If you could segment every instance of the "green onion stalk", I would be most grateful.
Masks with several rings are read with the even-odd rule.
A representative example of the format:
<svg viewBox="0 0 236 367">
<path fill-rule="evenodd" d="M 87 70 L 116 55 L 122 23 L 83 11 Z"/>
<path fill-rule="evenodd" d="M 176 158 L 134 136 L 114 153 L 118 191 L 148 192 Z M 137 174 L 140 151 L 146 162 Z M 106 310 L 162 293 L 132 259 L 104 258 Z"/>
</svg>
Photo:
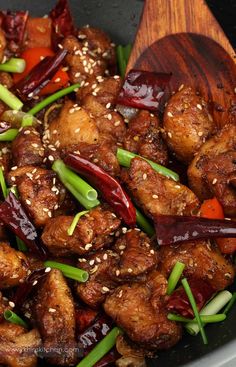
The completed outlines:
<svg viewBox="0 0 236 367">
<path fill-rule="evenodd" d="M 192 308 L 201 334 L 202 338 L 204 344 L 208 344 L 207 336 L 206 336 L 203 324 L 201 320 L 195 300 L 188 282 L 186 278 L 185 277 L 182 281 L 182 284 L 187 295 Z"/>
<path fill-rule="evenodd" d="M 116 48 L 116 54 L 119 71 L 122 78 L 126 77 L 125 76 L 127 66 L 130 55 L 132 49 L 132 45 L 130 44 L 129 44 L 125 46 L 119 45 Z"/>
<path fill-rule="evenodd" d="M 122 330 L 118 327 L 114 327 L 87 355 L 83 359 L 76 367 L 92 367 L 102 358 L 115 346 L 117 337 L 123 334 Z"/>
<path fill-rule="evenodd" d="M 8 320 L 6 321 L 25 327 L 23 328 L 28 328 L 28 327 L 27 323 L 23 320 L 16 314 L 13 311 L 9 310 L 5 310 L 4 312 L 4 316 L 5 320 Z"/>
<path fill-rule="evenodd" d="M 232 299 L 232 295 L 229 291 L 225 290 L 220 292 L 219 292 L 213 299 L 208 302 L 206 306 L 204 306 L 200 312 L 200 317 L 203 316 L 207 315 L 207 316 L 216 314 Z M 185 325 L 186 330 L 192 335 L 196 335 L 198 334 L 200 330 L 199 325 L 195 324 L 197 323 L 190 322 Z"/>
<path fill-rule="evenodd" d="M 226 316 L 223 312 L 222 314 L 208 315 L 200 315 L 201 322 L 205 324 L 210 323 L 222 322 L 223 321 L 226 319 Z M 197 322 L 196 318 L 192 319 L 186 318 L 175 314 L 169 313 L 167 316 L 168 319 L 172 321 L 187 323 L 192 323 L 197 324 L 198 320 Z"/>
<path fill-rule="evenodd" d="M 177 261 L 169 277 L 168 282 L 167 294 L 170 295 L 175 290 L 176 286 L 178 283 L 181 277 L 185 267 L 185 264 Z"/>
<path fill-rule="evenodd" d="M 13 141 L 16 137 L 18 133 L 18 129 L 10 129 L 0 134 L 0 141 Z"/>
<path fill-rule="evenodd" d="M 154 170 L 163 175 L 176 181 L 179 181 L 179 175 L 171 170 L 150 160 L 136 154 L 123 149 L 118 147 L 117 152 L 117 158 L 120 165 L 126 167 L 130 167 L 131 161 L 133 158 L 138 157 L 143 159 L 149 163 Z"/>
<path fill-rule="evenodd" d="M 2 64 L 0 64 L 0 71 L 15 73 L 21 73 L 25 70 L 26 64 L 25 60 L 21 58 L 12 58 Z"/>
<path fill-rule="evenodd" d="M 72 236 L 77 225 L 81 217 L 89 212 L 87 209 L 86 211 L 82 211 L 76 214 L 70 226 L 67 231 L 68 235 L 71 236 Z"/>
<path fill-rule="evenodd" d="M 0 85 L 0 100 L 1 100 L 12 109 L 15 110 L 19 110 L 23 107 L 23 103 L 11 92 L 5 87 L 1 84 Z"/>
<path fill-rule="evenodd" d="M 54 261 L 47 261 L 43 264 L 46 268 L 48 267 L 53 269 L 57 269 L 61 271 L 65 277 L 84 283 L 85 282 L 88 280 L 89 276 L 88 272 L 78 268 L 68 265 Z"/>
</svg>

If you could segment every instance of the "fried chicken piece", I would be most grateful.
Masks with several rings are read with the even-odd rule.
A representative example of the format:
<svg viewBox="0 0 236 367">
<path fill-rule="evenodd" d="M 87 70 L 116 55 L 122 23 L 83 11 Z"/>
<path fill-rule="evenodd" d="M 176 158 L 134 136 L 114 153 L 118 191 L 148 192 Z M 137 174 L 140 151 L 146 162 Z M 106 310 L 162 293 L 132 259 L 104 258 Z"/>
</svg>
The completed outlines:
<svg viewBox="0 0 236 367">
<path fill-rule="evenodd" d="M 93 53 L 89 51 L 88 47 L 84 46 L 75 36 L 69 35 L 63 40 L 62 45 L 64 49 L 68 50 L 68 53 L 66 57 L 66 62 L 69 67 L 69 75 L 71 83 L 77 83 L 83 81 L 88 77 L 92 75 L 99 76 L 103 75 L 105 71 L 106 67 L 106 63 L 104 59 Z"/>
<path fill-rule="evenodd" d="M 4 142 L 0 142 L 0 166 L 2 167 L 2 171 L 3 169 L 5 175 L 7 174 L 10 168 L 11 161 L 12 155 L 11 144 L 9 143 Z"/>
<path fill-rule="evenodd" d="M 129 151 L 133 152 L 158 163 L 165 166 L 168 162 L 168 156 L 167 149 L 163 141 L 161 136 L 160 125 L 158 118 L 149 112 L 144 110 L 140 110 L 134 118 L 130 119 L 127 132 L 124 141 L 124 148 Z"/>
<path fill-rule="evenodd" d="M 82 255 L 101 248 L 109 246 L 113 241 L 112 233 L 118 229 L 121 222 L 111 211 L 100 206 L 88 211 L 90 212 L 81 217 L 74 231 L 72 236 L 69 236 L 67 232 L 74 218 L 71 216 L 59 216 L 48 221 L 43 231 L 42 238 L 43 243 L 54 256 L 64 256 L 76 254 Z"/>
<path fill-rule="evenodd" d="M 12 77 L 9 73 L 5 72 L 0 72 L 0 84 L 4 85 L 7 89 L 11 89 L 13 85 L 13 81 Z"/>
<path fill-rule="evenodd" d="M 5 48 L 6 48 L 7 44 L 4 31 L 1 28 L 0 30 L 0 63 L 3 60 Z"/>
<path fill-rule="evenodd" d="M 151 276 L 151 280 L 144 283 L 131 283 L 122 285 L 115 289 L 113 293 L 107 296 L 104 305 L 105 312 L 114 320 L 116 324 L 122 328 L 131 340 L 147 350 L 168 349 L 177 343 L 181 337 L 181 326 L 167 319 L 167 312 L 164 297 L 166 293 L 167 285 L 167 280 L 159 273 L 155 271 Z"/>
<path fill-rule="evenodd" d="M 193 213 L 197 209 L 199 202 L 197 198 L 191 190 L 185 186 L 154 171 L 147 162 L 139 158 L 136 158 L 131 161 L 130 169 L 124 170 L 122 174 L 122 180 L 129 190 L 137 202 L 143 209 L 146 214 L 152 217 L 156 215 L 164 214 L 175 215 L 188 215 Z"/>
<path fill-rule="evenodd" d="M 24 327 L 8 322 L 4 322 L 0 324 L 0 363 L 9 367 L 37 367 L 37 357 L 36 353 L 41 346 L 41 338 L 37 329 L 34 329 L 28 332 Z"/>
<path fill-rule="evenodd" d="M 137 229 L 132 229 L 127 232 L 118 239 L 113 248 L 120 256 L 118 264 L 113 268 L 113 273 L 117 280 L 121 281 L 134 279 L 139 276 L 143 275 L 151 270 L 156 267 L 159 261 L 157 252 L 152 245 L 150 240 L 148 236 L 144 233 Z"/>
<path fill-rule="evenodd" d="M 60 270 L 52 269 L 39 289 L 36 299 L 35 306 L 35 313 L 38 327 L 43 341 L 43 345 L 45 349 L 50 348 L 50 353 L 46 357 L 47 362 L 53 364 L 65 366 L 72 366 L 76 364 L 77 358 L 75 335 L 75 309 L 72 296 L 69 288 Z"/>
<path fill-rule="evenodd" d="M 16 184 L 18 189 L 19 195 L 22 203 L 33 220 L 35 225 L 39 227 L 44 226 L 49 219 L 53 216 L 55 211 L 59 208 L 65 198 L 65 189 L 57 179 L 56 175 L 53 171 L 33 166 L 25 166 L 10 172 L 8 176 L 8 180 L 11 185 Z"/>
<path fill-rule="evenodd" d="M 116 340 L 116 348 L 118 352 L 122 357 L 120 358 L 116 361 L 116 366 L 119 367 L 147 367 L 145 361 L 145 351 L 144 351 L 140 348 L 139 347 L 128 342 L 124 336 L 125 335 L 119 335 Z"/>
<path fill-rule="evenodd" d="M 184 263 L 186 266 L 184 271 L 184 275 L 189 278 L 195 278 L 207 281 L 216 291 L 218 291 L 228 287 L 234 281 L 235 271 L 232 263 L 223 257 L 216 247 L 212 245 L 207 241 L 201 240 L 199 241 L 186 242 L 176 246 L 162 246 L 160 249 L 161 271 L 168 277 L 177 261 Z"/>
<path fill-rule="evenodd" d="M 8 288 L 16 286 L 23 282 L 27 275 L 29 267 L 27 259 L 25 255 L 21 252 L 14 249 L 7 243 L 1 241 L 0 246 L 0 289 Z"/>
<path fill-rule="evenodd" d="M 215 195 L 222 204 L 224 206 L 225 214 L 232 215 L 236 214 L 236 209 L 235 205 L 236 201 L 236 190 L 231 186 L 229 181 L 236 172 L 235 160 L 236 144 L 236 125 L 225 125 L 220 132 L 203 144 L 188 168 L 188 175 L 189 185 L 201 200 L 207 199 Z"/>
<path fill-rule="evenodd" d="M 44 155 L 44 148 L 39 134 L 34 127 L 29 126 L 22 129 L 12 143 L 12 152 L 14 163 L 19 167 L 30 165 L 40 165 L 43 163 Z"/>
<path fill-rule="evenodd" d="M 54 145 L 59 148 L 64 148 L 70 146 L 74 144 L 84 143 L 93 144 L 98 143 L 99 137 L 99 132 L 94 119 L 93 119 L 85 109 L 74 105 L 72 101 L 66 101 L 60 112 L 59 116 L 52 121 L 49 126 L 48 136 L 50 144 Z"/>
<path fill-rule="evenodd" d="M 97 127 L 99 131 L 99 133 L 107 135 L 119 142 L 122 143 L 126 132 L 126 128 L 124 120 L 122 116 L 117 112 L 108 109 L 100 103 L 98 102 L 97 98 L 92 95 L 89 95 L 83 99 L 83 108 L 90 113 L 90 117 L 92 115 L 96 122 Z"/>
<path fill-rule="evenodd" d="M 185 87 L 172 96 L 167 105 L 164 116 L 164 122 L 163 126 L 166 133 L 166 141 L 171 151 L 173 151 L 178 159 L 186 163 L 190 163 L 196 153 L 201 146 L 216 130 L 215 125 L 208 109 L 206 102 L 190 87 Z"/>
<path fill-rule="evenodd" d="M 89 272 L 90 275 L 88 281 L 85 283 L 78 283 L 77 289 L 77 293 L 80 298 L 88 305 L 93 308 L 96 308 L 105 301 L 107 294 L 116 287 L 117 283 L 113 278 L 113 269 L 116 265 L 119 258 L 118 254 L 110 250 L 104 251 L 99 251 L 85 259 L 79 259 L 79 267 Z"/>
</svg>

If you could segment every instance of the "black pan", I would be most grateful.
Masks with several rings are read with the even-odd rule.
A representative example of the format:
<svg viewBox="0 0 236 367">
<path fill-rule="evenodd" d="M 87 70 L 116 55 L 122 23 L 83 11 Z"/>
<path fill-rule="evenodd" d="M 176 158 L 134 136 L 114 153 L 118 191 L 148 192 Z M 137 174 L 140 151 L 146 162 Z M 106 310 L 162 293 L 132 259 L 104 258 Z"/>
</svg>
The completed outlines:
<svg viewBox="0 0 236 367">
<path fill-rule="evenodd" d="M 183 340 L 174 348 L 168 351 L 159 353 L 157 359 L 148 361 L 148 366 L 153 367 L 175 367 L 179 366 L 190 367 L 236 367 L 236 307 L 230 314 L 225 322 L 206 327 L 209 341 L 208 347 L 203 345 L 200 337 L 184 336 Z M 143 0 L 69 0 L 71 5 L 74 17 L 78 25 L 90 24 L 101 28 L 108 32 L 115 42 L 126 44 L 133 41 L 143 4 Z M 207 0 L 208 4 L 217 18 L 234 47 L 236 48 L 236 0 Z M 1 9 L 11 8 L 13 10 L 28 9 L 33 16 L 42 16 L 47 13 L 54 5 L 56 0 L 12 0 L 8 2 L 0 0 L 0 5 Z"/>
</svg>

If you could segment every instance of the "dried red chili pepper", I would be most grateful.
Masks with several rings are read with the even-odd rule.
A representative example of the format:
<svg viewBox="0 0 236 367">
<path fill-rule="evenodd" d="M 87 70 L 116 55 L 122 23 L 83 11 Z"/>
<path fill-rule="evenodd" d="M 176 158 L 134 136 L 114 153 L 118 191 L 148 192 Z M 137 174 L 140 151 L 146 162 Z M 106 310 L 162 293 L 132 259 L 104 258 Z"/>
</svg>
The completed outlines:
<svg viewBox="0 0 236 367">
<path fill-rule="evenodd" d="M 131 226 L 135 226 L 136 222 L 136 211 L 128 195 L 123 189 L 118 181 L 116 180 L 95 164 L 79 156 L 79 155 L 70 153 L 66 156 L 64 160 L 67 165 L 83 176 L 100 191 L 105 200 L 109 203 L 114 210 L 124 221 L 127 225 Z"/>
<path fill-rule="evenodd" d="M 229 237 L 236 238 L 236 222 L 227 220 L 215 219 L 211 219 L 193 216 L 180 216 L 164 215 L 160 215 L 153 218 L 155 224 L 157 241 L 159 245 L 167 245 L 176 244 L 180 242 L 202 239 L 222 237 Z"/>
<path fill-rule="evenodd" d="M 38 235 L 36 229 L 28 217 L 21 204 L 11 191 L 4 202 L 0 204 L 0 220 L 17 236 L 27 245 L 30 251 L 31 251 L 42 259 L 46 259 L 46 251 L 44 247 L 39 243 Z"/>
<path fill-rule="evenodd" d="M 175 290 L 169 298 L 167 302 L 167 308 L 169 312 L 175 313 L 184 317 L 195 317 L 187 295 L 183 287 L 179 287 L 179 288 Z M 189 284 L 196 302 L 199 312 L 208 300 L 212 297 L 215 292 L 211 285 L 202 280 L 198 279 L 190 279 Z"/>
<path fill-rule="evenodd" d="M 159 106 L 162 96 L 163 98 L 165 88 L 171 78 L 171 74 L 150 72 L 146 71 L 136 70 L 132 69 L 134 70 L 130 70 L 126 77 L 123 85 L 117 99 L 117 103 L 120 104 L 137 108 L 152 110 L 157 110 Z"/>
<path fill-rule="evenodd" d="M 52 21 L 52 29 L 51 38 L 53 49 L 56 50 L 58 49 L 58 46 L 64 37 L 75 34 L 76 29 L 74 25 L 73 21 L 69 7 L 68 1 L 66 0 L 59 0 L 55 7 L 52 9 L 49 15 Z"/>
<path fill-rule="evenodd" d="M 26 23 L 28 18 L 28 11 L 17 11 L 17 12 L 6 10 L 8 11 L 1 11 L 0 14 L 0 25 L 2 29 L 3 29 L 5 33 L 6 39 L 8 41 L 8 45 L 7 45 L 10 51 L 15 52 L 19 52 L 21 47 L 24 40 L 25 31 L 26 27 Z"/>
<path fill-rule="evenodd" d="M 77 330 L 81 333 L 89 327 L 94 321 L 98 315 L 98 311 L 93 310 L 89 308 L 77 308 L 75 313 L 76 323 Z"/>
<path fill-rule="evenodd" d="M 14 87 L 18 95 L 24 100 L 28 100 L 33 98 L 43 87 L 49 83 L 51 79 L 59 69 L 67 53 L 67 50 L 59 50 L 55 55 L 50 57 L 46 57 L 32 69 L 28 75 L 23 79 L 18 82 Z"/>
</svg>

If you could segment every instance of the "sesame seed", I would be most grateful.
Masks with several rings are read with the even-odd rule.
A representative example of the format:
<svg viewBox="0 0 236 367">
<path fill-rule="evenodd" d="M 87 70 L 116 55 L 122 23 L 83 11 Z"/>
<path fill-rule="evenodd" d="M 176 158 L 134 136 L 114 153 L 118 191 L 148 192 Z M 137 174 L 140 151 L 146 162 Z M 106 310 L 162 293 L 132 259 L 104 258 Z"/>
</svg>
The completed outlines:
<svg viewBox="0 0 236 367">
<path fill-rule="evenodd" d="M 37 148 L 38 146 L 38 144 L 34 143 L 32 143 L 32 147 L 33 147 Z"/>
<path fill-rule="evenodd" d="M 75 109 L 74 108 L 70 108 L 69 111 L 70 114 L 74 113 Z"/>
<path fill-rule="evenodd" d="M 128 273 L 132 273 L 133 272 L 132 268 L 128 268 Z"/>
<path fill-rule="evenodd" d="M 76 72 L 75 75 L 76 78 L 80 76 L 82 74 L 80 72 Z"/>
<path fill-rule="evenodd" d="M 35 286 L 38 282 L 39 281 L 35 280 L 32 285 Z"/>
<path fill-rule="evenodd" d="M 177 189 L 180 189 L 182 187 L 179 185 L 175 185 L 176 190 Z"/>
<path fill-rule="evenodd" d="M 50 217 L 52 217 L 52 212 L 50 211 L 48 211 L 48 217 L 52 218 Z"/>
<path fill-rule="evenodd" d="M 92 245 L 93 244 L 89 243 L 85 245 L 85 250 L 89 250 L 92 246 Z"/>
<path fill-rule="evenodd" d="M 217 182 L 217 178 L 214 178 L 212 182 L 212 183 L 214 186 Z"/>
<path fill-rule="evenodd" d="M 91 269 L 90 269 L 89 273 L 90 271 L 90 275 L 91 274 L 95 273 L 98 269 L 98 266 L 96 265 Z"/>
<path fill-rule="evenodd" d="M 89 265 L 92 265 L 90 266 L 94 265 L 95 261 L 96 260 L 90 260 L 89 263 Z"/>
<path fill-rule="evenodd" d="M 203 132 L 201 131 L 200 132 L 199 130 L 198 135 L 200 138 L 203 134 Z"/>
<path fill-rule="evenodd" d="M 107 254 L 104 254 L 103 257 L 104 260 L 107 260 L 108 256 Z"/>
<path fill-rule="evenodd" d="M 119 126 L 120 125 L 120 121 L 116 121 L 114 124 L 114 126 Z"/>
<path fill-rule="evenodd" d="M 120 79 L 120 76 L 116 75 L 112 78 L 116 79 Z"/>
<path fill-rule="evenodd" d="M 14 166 L 10 169 L 13 171 L 17 169 L 19 167 L 15 166 Z"/>
<path fill-rule="evenodd" d="M 173 133 L 169 132 L 167 134 L 169 138 L 172 138 L 172 134 Z"/>
<path fill-rule="evenodd" d="M 11 301 L 9 301 L 9 306 L 13 308 L 15 307 L 15 303 Z"/>
<path fill-rule="evenodd" d="M 50 267 L 46 267 L 45 272 L 46 273 L 50 272 L 51 270 L 51 268 Z"/>
<path fill-rule="evenodd" d="M 26 135 L 30 134 L 30 130 L 25 130 L 24 133 L 24 135 Z"/>
<path fill-rule="evenodd" d="M 49 312 L 52 313 L 56 312 L 56 309 L 52 308 L 49 308 Z"/>
<path fill-rule="evenodd" d="M 116 276 L 119 276 L 120 274 L 120 270 L 116 270 Z"/>
<path fill-rule="evenodd" d="M 16 180 L 16 178 L 15 177 L 11 177 L 11 181 L 15 182 Z"/>
<path fill-rule="evenodd" d="M 81 51 L 79 50 L 77 50 L 73 53 L 76 55 L 81 55 Z"/>
<path fill-rule="evenodd" d="M 108 287 L 104 286 L 102 288 L 102 293 L 106 293 L 110 291 L 110 289 Z"/>
<path fill-rule="evenodd" d="M 54 161 L 54 157 L 51 155 L 48 156 L 49 161 Z"/>
<path fill-rule="evenodd" d="M 139 135 L 138 137 L 137 135 L 133 137 L 134 142 L 135 141 L 139 141 Z"/>
<path fill-rule="evenodd" d="M 97 93 L 96 92 L 92 92 L 93 97 L 94 96 L 97 96 Z"/>
<path fill-rule="evenodd" d="M 123 250 L 127 247 L 124 245 L 120 245 L 119 248 L 121 250 Z"/>
<path fill-rule="evenodd" d="M 48 208 L 44 207 L 43 210 L 44 212 L 48 212 L 50 210 Z"/>
<path fill-rule="evenodd" d="M 58 47 L 61 49 L 63 49 L 63 47 L 59 42 Z"/>
<path fill-rule="evenodd" d="M 159 196 L 155 194 L 151 196 L 153 197 L 151 198 L 157 199 L 158 197 Z"/>
<path fill-rule="evenodd" d="M 152 254 L 154 254 L 155 253 L 153 249 L 151 249 L 150 252 Z"/>
<path fill-rule="evenodd" d="M 143 177 L 143 180 L 146 180 L 147 178 L 147 174 L 145 172 L 142 177 Z"/>
<path fill-rule="evenodd" d="M 32 92 L 28 94 L 29 99 L 30 98 L 33 97 L 33 92 Z"/>
<path fill-rule="evenodd" d="M 173 117 L 173 114 L 170 112 L 168 112 L 167 115 L 169 117 Z"/>
<path fill-rule="evenodd" d="M 184 84 L 181 84 L 178 90 L 180 91 L 184 88 Z"/>
<path fill-rule="evenodd" d="M 61 81 L 61 78 L 59 77 L 55 79 L 56 84 L 57 83 Z"/>
<path fill-rule="evenodd" d="M 106 106 L 107 110 L 108 109 L 111 107 L 111 103 L 107 103 Z"/>
<path fill-rule="evenodd" d="M 32 174 L 36 173 L 37 169 L 38 168 L 34 168 L 32 172 Z"/>
<path fill-rule="evenodd" d="M 122 233 L 126 234 L 125 233 L 127 232 L 127 228 L 126 227 L 122 227 Z"/>
<path fill-rule="evenodd" d="M 31 205 L 31 201 L 28 199 L 26 199 L 26 203 L 29 205 Z"/>
<path fill-rule="evenodd" d="M 200 110 L 202 110 L 202 105 L 198 104 L 197 103 L 197 108 Z"/>
<path fill-rule="evenodd" d="M 79 133 L 80 132 L 80 128 L 77 128 L 75 131 L 75 133 Z"/>
</svg>

